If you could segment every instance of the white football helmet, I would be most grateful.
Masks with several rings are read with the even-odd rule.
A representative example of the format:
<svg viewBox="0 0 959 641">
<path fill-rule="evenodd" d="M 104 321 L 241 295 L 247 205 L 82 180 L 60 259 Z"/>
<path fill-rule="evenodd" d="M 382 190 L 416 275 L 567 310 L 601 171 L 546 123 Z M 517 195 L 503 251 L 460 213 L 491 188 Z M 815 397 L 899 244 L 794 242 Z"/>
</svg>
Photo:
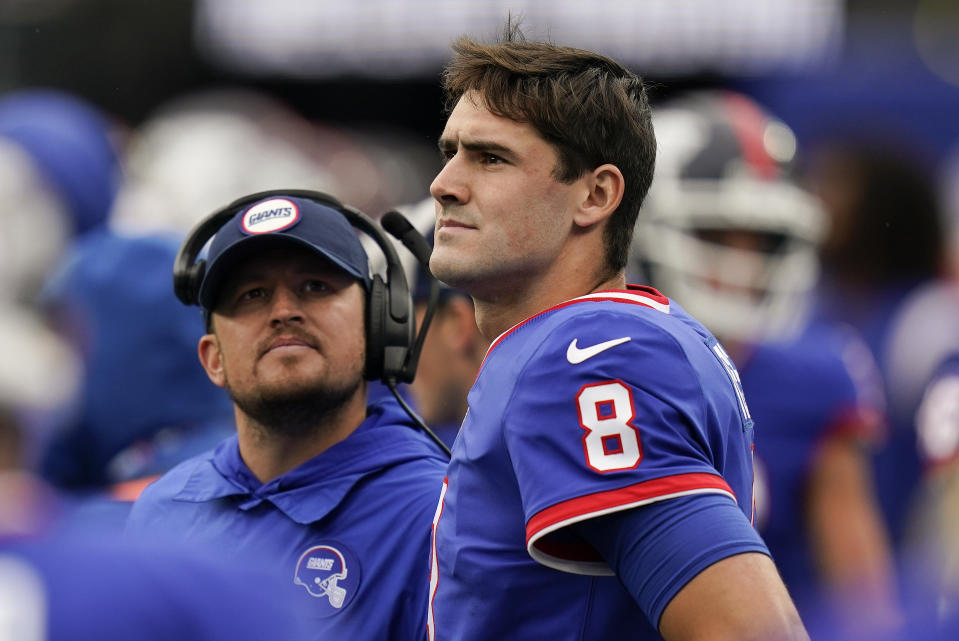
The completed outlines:
<svg viewBox="0 0 959 641">
<path fill-rule="evenodd" d="M 655 108 L 653 120 L 658 145 L 655 177 L 636 224 L 628 277 L 633 281 L 648 282 L 676 301 L 722 339 L 743 340 L 785 336 L 800 326 L 807 296 L 818 276 L 817 248 L 825 230 L 826 217 L 816 201 L 789 176 L 797 141 L 791 130 L 745 96 L 727 91 L 700 91 Z"/>
</svg>

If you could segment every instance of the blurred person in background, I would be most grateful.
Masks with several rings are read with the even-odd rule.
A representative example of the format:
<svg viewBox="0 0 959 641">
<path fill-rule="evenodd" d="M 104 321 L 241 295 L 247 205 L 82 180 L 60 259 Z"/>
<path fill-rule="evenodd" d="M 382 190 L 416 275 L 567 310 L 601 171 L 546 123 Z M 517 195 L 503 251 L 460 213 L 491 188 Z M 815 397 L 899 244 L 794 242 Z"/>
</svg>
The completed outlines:
<svg viewBox="0 0 959 641">
<path fill-rule="evenodd" d="M 44 319 L 34 310 L 18 305 L 0 302 L 0 352 L 4 355 L 0 373 L 0 540 L 10 537 L 48 532 L 59 523 L 68 507 L 65 500 L 37 475 L 31 465 L 43 436 L 42 432 L 50 415 L 57 413 L 75 397 L 81 381 L 81 364 L 69 344 L 47 326 Z"/>
<path fill-rule="evenodd" d="M 918 629 L 937 631 L 943 639 L 954 638 L 959 631 L 959 351 L 946 356 L 927 386 L 917 412 L 916 423 L 918 448 L 923 468 L 923 476 L 905 537 L 903 569 L 905 600 L 910 620 Z M 951 630 L 953 637 L 945 636 Z"/>
<path fill-rule="evenodd" d="M 275 589 L 302 606 L 314 639 L 422 639 L 426 624 L 429 527 L 439 495 L 446 458 L 392 398 L 368 404 L 366 381 L 387 376 L 393 345 L 386 342 L 386 310 L 405 305 L 383 292 L 384 282 L 370 276 L 369 260 L 343 207 L 324 196 L 279 191 L 255 195 L 222 209 L 201 271 L 177 289 L 182 302 L 201 306 L 208 318 L 207 332 L 198 340 L 198 358 L 209 379 L 228 394 L 233 403 L 236 433 L 210 451 L 183 462 L 147 488 L 133 506 L 127 528 L 131 537 L 158 537 L 220 548 L 238 562 L 268 563 L 284 575 Z M 184 241 L 193 268 L 189 247 L 206 241 L 202 235 Z M 413 314 L 406 300 L 406 319 Z"/>
<path fill-rule="evenodd" d="M 232 406 L 196 364 L 196 343 L 204 332 L 203 315 L 178 303 L 171 288 L 171 276 L 181 237 L 173 234 L 124 235 L 101 228 L 76 240 L 46 283 L 39 302 L 48 320 L 78 353 L 83 366 L 80 390 L 70 411 L 61 412 L 37 464 L 42 476 L 62 491 L 85 503 L 90 517 L 121 530 L 130 506 L 145 485 L 182 461 L 214 446 L 233 432 Z"/>
<path fill-rule="evenodd" d="M 118 140 L 122 127 L 100 108 L 67 91 L 34 86 L 0 93 L 0 223 L 5 231 L 0 237 L 0 321 L 5 326 L 4 338 L 23 335 L 17 327 L 33 326 L 33 334 L 50 334 L 47 317 L 37 313 L 38 296 L 47 278 L 74 241 L 104 227 L 122 180 L 122 149 Z M 17 341 L 10 342 L 0 367 L 0 379 L 11 381 L 33 381 L 38 371 L 37 363 L 56 343 L 63 369 L 48 371 L 47 392 L 49 402 L 33 405 L 27 416 L 20 417 L 29 428 L 21 436 L 17 460 L 24 469 L 35 470 L 37 459 L 47 437 L 72 400 L 62 395 L 62 380 L 81 375 L 72 346 L 51 334 L 43 343 L 48 351 L 33 358 Z"/>
<path fill-rule="evenodd" d="M 277 185 L 333 191 L 338 184 L 320 162 L 324 139 L 317 128 L 281 101 L 265 93 L 243 88 L 204 89 L 178 96 L 159 105 L 133 131 L 128 145 L 126 177 L 109 220 L 115 229 L 128 232 L 173 231 L 184 235 L 208 212 L 243 195 L 271 188 Z"/>
<path fill-rule="evenodd" d="M 427 189 L 437 158 L 431 146 L 384 127 L 373 130 L 311 120 L 284 101 L 264 91 L 238 87 L 209 88 L 179 95 L 157 106 L 131 134 L 127 156 L 127 174 L 111 216 L 111 225 L 122 231 L 171 230 L 186 234 L 205 212 L 244 195 L 276 187 L 313 189 L 337 194 L 363 211 L 378 212 L 398 202 L 408 202 Z"/>
<path fill-rule="evenodd" d="M 816 251 L 828 221 L 813 197 L 798 186 L 792 173 L 797 141 L 788 127 L 745 95 L 719 90 L 694 92 L 660 106 L 653 114 L 659 152 L 653 185 L 637 222 L 629 277 L 640 282 L 649 282 L 689 310 L 717 336 L 735 363 L 756 425 L 755 464 L 756 523 L 813 639 L 891 639 L 898 631 L 899 617 L 891 550 L 877 505 L 868 452 L 882 432 L 882 400 L 877 373 L 865 346 L 851 329 L 810 319 L 809 309 L 818 271 Z"/>
<path fill-rule="evenodd" d="M 821 199 L 830 222 L 821 250 L 823 270 L 817 293 L 816 315 L 825 319 L 846 323 L 860 330 L 880 370 L 887 400 L 889 435 L 874 457 L 876 485 L 884 519 L 897 551 L 901 547 L 923 468 L 916 445 L 915 417 L 923 391 L 938 364 L 959 345 L 959 289 L 948 277 L 947 237 L 941 202 L 933 173 L 908 146 L 871 142 L 858 139 L 823 142 L 810 156 L 803 173 L 806 184 Z"/>
<path fill-rule="evenodd" d="M 104 225 L 122 181 L 122 152 L 118 142 L 119 126 L 97 107 L 74 95 L 60 90 L 41 88 L 25 88 L 0 94 L 0 221 L 5 232 L 0 238 L 0 298 L 32 305 L 38 289 L 72 239 Z"/>
</svg>

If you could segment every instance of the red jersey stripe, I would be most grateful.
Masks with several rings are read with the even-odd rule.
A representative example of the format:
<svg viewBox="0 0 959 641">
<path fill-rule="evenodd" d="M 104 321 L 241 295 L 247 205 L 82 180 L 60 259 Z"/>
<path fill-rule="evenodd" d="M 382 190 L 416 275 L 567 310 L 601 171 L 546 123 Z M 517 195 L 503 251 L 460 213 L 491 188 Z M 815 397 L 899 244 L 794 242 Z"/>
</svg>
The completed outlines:
<svg viewBox="0 0 959 641">
<path fill-rule="evenodd" d="M 528 546 L 533 540 L 565 525 L 591 517 L 676 496 L 705 492 L 719 492 L 729 494 L 735 501 L 735 495 L 724 479 L 717 475 L 706 473 L 689 473 L 649 480 L 621 488 L 574 498 L 544 509 L 529 519 L 526 529 Z"/>
</svg>

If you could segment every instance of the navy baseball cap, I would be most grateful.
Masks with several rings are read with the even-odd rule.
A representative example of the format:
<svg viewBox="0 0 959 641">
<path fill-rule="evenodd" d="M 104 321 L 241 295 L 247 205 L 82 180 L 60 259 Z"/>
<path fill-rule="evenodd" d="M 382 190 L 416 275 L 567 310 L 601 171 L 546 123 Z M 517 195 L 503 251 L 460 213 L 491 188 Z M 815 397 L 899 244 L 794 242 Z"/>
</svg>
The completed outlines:
<svg viewBox="0 0 959 641">
<path fill-rule="evenodd" d="M 371 281 L 368 257 L 353 227 L 342 213 L 333 208 L 310 199 L 279 195 L 265 198 L 243 209 L 217 231 L 210 246 L 206 261 L 206 268 L 199 290 L 199 304 L 207 310 L 212 310 L 216 303 L 221 286 L 239 264 L 258 254 L 278 246 L 300 246 L 311 250 L 359 281 L 368 289 Z"/>
</svg>

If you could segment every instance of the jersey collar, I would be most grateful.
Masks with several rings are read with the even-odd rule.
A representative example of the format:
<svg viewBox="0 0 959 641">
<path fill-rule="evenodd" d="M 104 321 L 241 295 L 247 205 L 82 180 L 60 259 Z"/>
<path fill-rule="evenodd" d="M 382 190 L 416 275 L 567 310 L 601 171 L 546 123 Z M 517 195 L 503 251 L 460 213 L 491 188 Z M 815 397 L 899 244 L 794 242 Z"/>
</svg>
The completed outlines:
<svg viewBox="0 0 959 641">
<path fill-rule="evenodd" d="M 509 335 L 532 320 L 559 309 L 580 303 L 589 302 L 616 302 L 644 306 L 668 314 L 670 313 L 670 300 L 653 287 L 642 285 L 627 284 L 627 290 L 603 290 L 591 293 L 562 302 L 538 313 L 516 324 L 499 335 L 490 345 L 487 351 L 487 357 L 497 345 Z"/>
</svg>

